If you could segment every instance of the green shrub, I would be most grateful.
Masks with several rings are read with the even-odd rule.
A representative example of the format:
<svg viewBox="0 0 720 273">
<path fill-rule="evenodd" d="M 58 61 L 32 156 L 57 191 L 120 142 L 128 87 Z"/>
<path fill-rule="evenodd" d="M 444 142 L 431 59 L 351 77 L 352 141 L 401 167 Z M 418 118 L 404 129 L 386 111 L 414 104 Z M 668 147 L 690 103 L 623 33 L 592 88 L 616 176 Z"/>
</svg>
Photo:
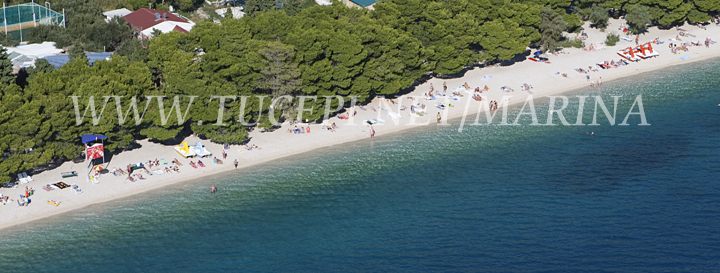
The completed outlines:
<svg viewBox="0 0 720 273">
<path fill-rule="evenodd" d="M 561 45 L 562 45 L 563 48 L 570 48 L 568 47 L 577 48 L 584 48 L 585 45 L 583 41 L 579 39 L 567 39 L 569 40 L 564 40 Z"/>
<path fill-rule="evenodd" d="M 618 43 L 620 39 L 618 35 L 613 33 L 607 35 L 605 43 L 608 46 L 614 46 Z"/>
</svg>

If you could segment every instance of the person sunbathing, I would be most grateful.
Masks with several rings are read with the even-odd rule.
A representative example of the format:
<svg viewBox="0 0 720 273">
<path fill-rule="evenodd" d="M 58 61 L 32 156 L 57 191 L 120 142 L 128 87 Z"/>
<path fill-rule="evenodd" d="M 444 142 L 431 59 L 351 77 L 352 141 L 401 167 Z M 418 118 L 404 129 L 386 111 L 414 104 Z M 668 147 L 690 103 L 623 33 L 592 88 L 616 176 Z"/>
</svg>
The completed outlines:
<svg viewBox="0 0 720 273">
<path fill-rule="evenodd" d="M 205 164 L 200 160 L 198 160 L 198 165 L 201 167 L 205 167 Z"/>
</svg>

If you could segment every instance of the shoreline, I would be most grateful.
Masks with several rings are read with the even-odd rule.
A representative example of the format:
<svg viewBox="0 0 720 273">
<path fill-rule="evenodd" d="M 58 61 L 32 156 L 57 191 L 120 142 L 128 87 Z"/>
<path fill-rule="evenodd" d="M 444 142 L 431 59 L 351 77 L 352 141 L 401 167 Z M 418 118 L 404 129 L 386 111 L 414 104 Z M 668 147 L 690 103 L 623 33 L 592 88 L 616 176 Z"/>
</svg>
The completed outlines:
<svg viewBox="0 0 720 273">
<path fill-rule="evenodd" d="M 367 140 L 369 136 L 368 127 L 357 124 L 362 120 L 376 118 L 379 114 L 369 109 L 359 110 L 352 126 L 334 116 L 330 121 L 339 123 L 338 131 L 333 133 L 320 129 L 320 124 L 312 124 L 313 133 L 297 135 L 287 133 L 288 125 L 272 132 L 261 133 L 256 130 L 250 133 L 251 143 L 257 145 L 262 149 L 249 151 L 233 144 L 224 165 L 207 164 L 206 168 L 194 169 L 188 166 L 189 159 L 182 159 L 171 147 L 140 140 L 141 148 L 114 155 L 108 169 L 121 168 L 128 164 L 163 158 L 169 161 L 176 157 L 182 161 L 181 174 L 170 174 L 151 176 L 146 180 L 130 183 L 121 176 L 117 177 L 107 174 L 101 176 L 99 184 L 91 184 L 81 177 L 58 180 L 60 172 L 74 170 L 81 174 L 86 173 L 84 163 L 75 164 L 67 162 L 56 168 L 33 176 L 33 182 L 19 185 L 18 189 L 0 189 L 1 193 L 15 199 L 26 185 L 34 188 L 33 203 L 28 207 L 19 207 L 12 202 L 0 207 L 0 230 L 113 200 L 125 198 L 171 185 L 186 183 L 235 170 L 231 163 L 237 158 L 241 163 L 238 169 L 246 168 L 276 160 L 342 144 Z M 494 66 L 468 70 L 461 78 L 447 79 L 433 78 L 415 87 L 413 91 L 397 99 L 400 104 L 409 104 L 405 97 L 409 95 L 420 96 L 429 90 L 430 83 L 441 90 L 443 82 L 448 82 L 448 91 L 453 91 L 467 81 L 472 87 L 490 85 L 492 91 L 487 95 L 483 94 L 484 100 L 495 99 L 507 94 L 498 90 L 500 86 L 508 85 L 516 88 L 525 81 L 534 86 L 533 99 L 577 91 L 587 87 L 589 82 L 572 69 L 576 67 L 586 67 L 603 60 L 618 60 L 615 50 L 635 44 L 621 40 L 617 45 L 588 52 L 581 49 L 566 49 L 567 54 L 551 56 L 552 64 L 536 63 L 527 61 L 504 67 Z M 675 55 L 666 45 L 656 45 L 661 56 L 625 66 L 591 73 L 596 77 L 601 77 L 604 82 L 625 78 L 678 65 L 694 63 L 720 57 L 719 44 L 709 47 L 691 47 L 689 52 Z M 412 119 L 411 115 L 403 115 L 395 126 L 382 108 L 387 101 L 376 97 L 366 108 L 381 109 L 386 115 L 382 118 L 388 121 L 385 125 L 375 127 L 378 137 L 435 124 L 435 107 L 429 107 L 431 111 L 420 120 L 428 120 L 428 124 L 410 124 L 402 121 Z M 720 27 L 711 24 L 705 30 L 692 26 L 684 25 L 687 30 L 697 36 L 694 40 L 703 40 L 709 36 L 717 41 Z M 60 181 L 78 185 L 83 189 L 83 194 L 76 194 L 69 189 L 49 191 L 42 191 L 43 185 Z M 663 41 L 676 36 L 677 30 L 662 30 L 651 28 L 650 33 L 642 36 L 641 40 L 646 41 L 660 36 Z M 481 112 L 479 107 L 467 112 L 460 107 L 450 109 L 445 120 L 454 120 Z M 612 31 L 619 21 L 612 21 L 607 31 L 601 34 L 598 30 L 586 28 L 593 44 L 604 41 L 604 34 Z M 507 106 L 516 105 L 525 101 L 527 93 L 515 91 Z M 205 143 L 208 149 L 218 156 L 222 148 L 221 144 Z M 57 207 L 46 204 L 47 199 L 60 201 L 61 205 Z M 556 71 L 571 75 L 566 78 L 552 76 Z M 198 139 L 192 136 L 186 140 L 192 145 Z M 471 99 L 467 92 L 459 104 Z M 424 102 L 430 106 L 435 102 Z M 213 161 L 209 157 L 206 162 Z"/>
</svg>

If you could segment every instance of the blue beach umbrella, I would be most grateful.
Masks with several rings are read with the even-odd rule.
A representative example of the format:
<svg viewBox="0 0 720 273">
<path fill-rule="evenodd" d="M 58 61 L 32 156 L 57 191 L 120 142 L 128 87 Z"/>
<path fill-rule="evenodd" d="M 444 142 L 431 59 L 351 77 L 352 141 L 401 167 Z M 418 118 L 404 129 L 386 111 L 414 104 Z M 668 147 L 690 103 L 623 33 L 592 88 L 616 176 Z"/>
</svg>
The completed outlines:
<svg viewBox="0 0 720 273">
<path fill-rule="evenodd" d="M 81 135 L 81 140 L 83 144 L 85 144 L 96 141 L 100 140 L 101 141 L 108 138 L 107 137 L 107 136 L 99 134 L 85 134 Z"/>
</svg>

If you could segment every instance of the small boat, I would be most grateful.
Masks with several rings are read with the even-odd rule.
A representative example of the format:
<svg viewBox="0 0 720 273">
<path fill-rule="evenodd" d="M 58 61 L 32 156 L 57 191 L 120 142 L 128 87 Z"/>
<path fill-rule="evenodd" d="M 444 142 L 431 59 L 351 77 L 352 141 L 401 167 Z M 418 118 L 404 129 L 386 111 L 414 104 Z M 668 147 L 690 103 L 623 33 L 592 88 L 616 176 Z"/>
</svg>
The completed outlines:
<svg viewBox="0 0 720 273">
<path fill-rule="evenodd" d="M 69 172 L 62 172 L 61 174 L 62 178 L 76 177 L 78 175 L 76 171 L 71 171 Z"/>
</svg>

